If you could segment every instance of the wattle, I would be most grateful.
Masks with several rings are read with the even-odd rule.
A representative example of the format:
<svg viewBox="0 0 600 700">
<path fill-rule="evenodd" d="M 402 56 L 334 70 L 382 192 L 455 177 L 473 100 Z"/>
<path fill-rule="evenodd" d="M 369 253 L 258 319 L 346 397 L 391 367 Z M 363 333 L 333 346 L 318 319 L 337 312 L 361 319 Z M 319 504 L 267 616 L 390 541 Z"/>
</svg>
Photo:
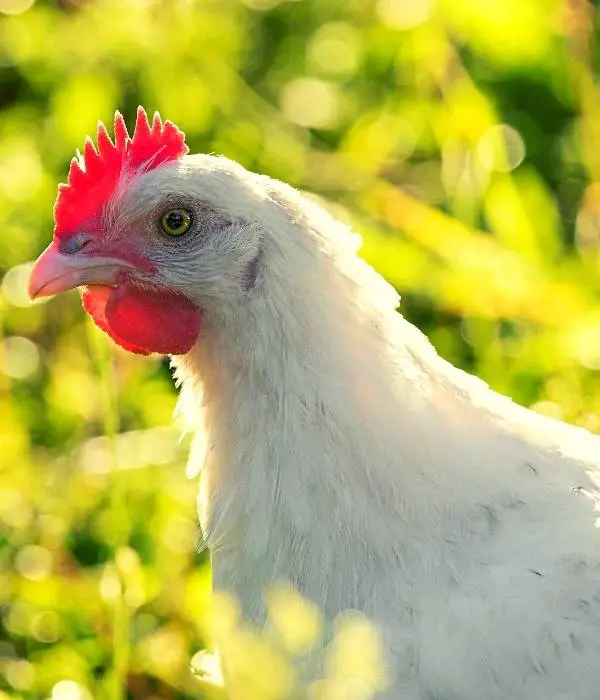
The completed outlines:
<svg viewBox="0 0 600 700">
<path fill-rule="evenodd" d="M 201 312 L 186 296 L 164 289 L 144 289 L 126 281 L 115 288 L 104 286 L 88 286 L 83 295 L 83 305 L 96 324 L 110 336 L 116 343 L 130 352 L 147 355 L 151 353 L 170 354 L 184 354 L 190 350 L 197 338 L 201 324 Z"/>
</svg>

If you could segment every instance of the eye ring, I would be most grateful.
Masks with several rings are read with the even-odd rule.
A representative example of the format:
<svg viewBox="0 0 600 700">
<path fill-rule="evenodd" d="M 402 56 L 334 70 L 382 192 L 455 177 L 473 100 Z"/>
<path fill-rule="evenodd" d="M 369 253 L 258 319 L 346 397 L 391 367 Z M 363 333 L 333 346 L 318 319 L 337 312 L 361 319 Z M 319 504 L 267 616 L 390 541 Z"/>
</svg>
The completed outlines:
<svg viewBox="0 0 600 700">
<path fill-rule="evenodd" d="M 192 215 L 188 210 L 181 208 L 169 210 L 163 214 L 160 220 L 160 225 L 163 232 L 172 237 L 178 237 L 183 235 L 191 228 L 192 222 Z"/>
</svg>

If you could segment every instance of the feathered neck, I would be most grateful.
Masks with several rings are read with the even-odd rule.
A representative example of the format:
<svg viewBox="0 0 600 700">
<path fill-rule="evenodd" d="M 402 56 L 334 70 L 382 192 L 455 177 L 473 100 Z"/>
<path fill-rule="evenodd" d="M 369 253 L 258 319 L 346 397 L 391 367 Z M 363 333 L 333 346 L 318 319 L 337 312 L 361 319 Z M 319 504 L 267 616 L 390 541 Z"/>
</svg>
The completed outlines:
<svg viewBox="0 0 600 700">
<path fill-rule="evenodd" d="M 216 585 L 234 589 L 252 615 L 265 582 L 287 577 L 305 594 L 334 610 L 358 604 L 357 581 L 368 581 L 367 568 L 376 567 L 382 577 L 399 566 L 413 573 L 438 566 L 448 550 L 443 541 L 502 476 L 473 461 L 495 427 L 473 397 L 478 391 L 486 402 L 490 393 L 485 385 L 444 363 L 421 333 L 396 313 L 397 294 L 351 249 L 349 232 L 319 208 L 282 186 L 271 198 L 273 209 L 267 212 L 263 273 L 254 292 L 239 307 L 206 315 L 202 337 L 190 354 L 176 360 L 184 415 L 197 415 L 197 437 L 190 460 L 204 460 L 200 505 L 202 526 L 213 556 Z"/>
<path fill-rule="evenodd" d="M 313 204 L 288 200 L 270 225 L 298 228 L 284 235 L 266 237 L 264 257 L 265 270 L 256 289 L 239 308 L 206 315 L 202 337 L 191 353 L 176 360 L 177 376 L 182 383 L 182 412 L 188 417 L 195 406 L 198 436 L 190 460 L 205 460 L 201 496 L 202 526 L 214 557 L 241 550 L 267 578 L 295 568 L 290 559 L 301 549 L 320 559 L 305 570 L 324 571 L 326 553 L 359 547 L 369 550 L 361 561 L 392 559 L 401 542 L 416 538 L 398 536 L 403 528 L 417 529 L 422 520 L 431 520 L 431 508 L 426 505 L 432 476 L 425 469 L 436 442 L 423 432 L 436 429 L 436 419 L 427 408 L 437 380 L 428 363 L 439 359 L 422 335 L 396 313 L 397 293 L 353 253 L 348 231 Z M 234 554 L 235 563 L 224 578 L 250 575 Z M 322 575 L 313 580 L 313 586 L 323 586 Z M 330 590 L 344 590 L 343 584 Z"/>
</svg>

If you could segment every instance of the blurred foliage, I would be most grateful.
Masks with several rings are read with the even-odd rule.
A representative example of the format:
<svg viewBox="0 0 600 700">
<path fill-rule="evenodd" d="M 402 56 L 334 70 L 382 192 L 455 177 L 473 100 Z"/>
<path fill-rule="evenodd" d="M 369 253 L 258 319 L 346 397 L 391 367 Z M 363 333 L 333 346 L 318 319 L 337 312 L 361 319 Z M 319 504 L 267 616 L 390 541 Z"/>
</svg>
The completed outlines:
<svg viewBox="0 0 600 700">
<path fill-rule="evenodd" d="M 25 291 L 29 263 L 49 240 L 56 183 L 64 178 L 69 158 L 100 119 L 110 122 L 117 107 L 131 120 L 138 103 L 171 118 L 186 131 L 192 151 L 222 152 L 245 165 L 315 193 L 341 217 L 351 220 L 364 239 L 363 255 L 403 293 L 403 313 L 426 332 L 443 355 L 528 406 L 599 431 L 600 310 L 600 92 L 598 87 L 597 14 L 582 0 L 0 0 L 0 451 L 0 697 L 56 700 L 192 698 L 205 693 L 189 670 L 191 657 L 203 647 L 211 578 L 206 555 L 196 554 L 195 475 L 184 473 L 186 446 L 170 423 L 176 397 L 165 360 L 136 358 L 108 348 L 86 321 L 74 293 L 47 303 L 29 304 Z"/>
</svg>

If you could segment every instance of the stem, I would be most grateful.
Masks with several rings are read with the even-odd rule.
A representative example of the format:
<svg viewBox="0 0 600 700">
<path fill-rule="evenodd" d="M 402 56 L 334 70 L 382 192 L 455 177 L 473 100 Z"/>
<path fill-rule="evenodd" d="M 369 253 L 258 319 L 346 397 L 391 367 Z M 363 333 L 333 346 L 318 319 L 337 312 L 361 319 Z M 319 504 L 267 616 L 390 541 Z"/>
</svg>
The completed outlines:
<svg viewBox="0 0 600 700">
<path fill-rule="evenodd" d="M 118 514 L 120 522 L 125 523 L 124 529 L 120 532 L 119 541 L 115 543 L 113 554 L 114 563 L 113 568 L 118 581 L 118 592 L 113 601 L 113 639 L 112 672 L 108 689 L 108 695 L 111 700 L 124 700 L 127 696 L 127 675 L 129 666 L 130 624 L 129 610 L 123 597 L 125 583 L 116 561 L 116 556 L 120 546 L 127 543 L 128 526 L 126 488 L 120 476 L 116 438 L 119 428 L 119 418 L 117 384 L 114 357 L 114 353 L 106 338 L 89 322 L 88 327 L 89 340 L 92 346 L 100 379 L 103 431 L 107 441 L 111 472 L 110 497 L 111 510 Z"/>
</svg>

